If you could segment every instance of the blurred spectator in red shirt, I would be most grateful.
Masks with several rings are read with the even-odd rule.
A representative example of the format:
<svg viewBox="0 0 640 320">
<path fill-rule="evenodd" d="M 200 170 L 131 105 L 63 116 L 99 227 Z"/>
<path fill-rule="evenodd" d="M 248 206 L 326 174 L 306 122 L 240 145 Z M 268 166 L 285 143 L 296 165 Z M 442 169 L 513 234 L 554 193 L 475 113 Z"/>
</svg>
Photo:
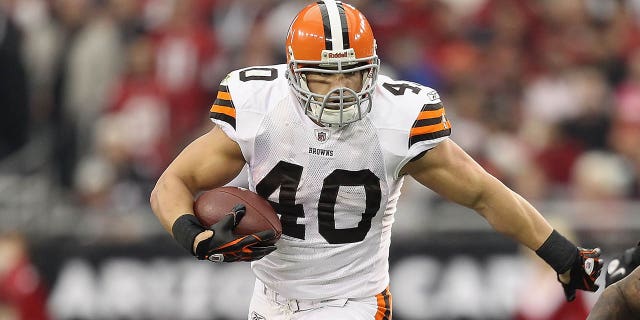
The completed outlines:
<svg viewBox="0 0 640 320">
<path fill-rule="evenodd" d="M 154 76 L 154 54 L 152 42 L 148 37 L 142 36 L 131 42 L 128 47 L 127 64 L 124 72 L 109 96 L 111 100 L 104 114 L 94 125 L 95 151 L 84 156 L 75 173 L 74 182 L 77 200 L 84 206 L 83 212 L 108 212 L 112 214 L 118 212 L 132 212 L 130 208 L 122 208 L 125 203 L 140 203 L 155 181 L 176 151 L 171 143 L 170 115 L 171 107 L 168 93 Z M 129 200 L 123 201 L 122 195 Z"/>
<path fill-rule="evenodd" d="M 213 79 L 210 75 L 214 70 L 218 49 L 215 35 L 197 13 L 193 0 L 182 0 L 173 2 L 170 18 L 153 32 L 154 36 L 156 60 L 156 77 L 160 84 L 166 89 L 171 101 L 170 123 L 171 139 L 173 144 L 180 147 L 191 138 L 190 134 L 202 124 L 203 120 L 207 118 L 210 103 L 217 88 L 216 84 L 219 79 Z"/>
<path fill-rule="evenodd" d="M 27 246 L 22 236 L 15 233 L 8 234 L 0 234 L 0 319 L 14 320 L 46 320 L 50 318 L 46 306 L 47 289 L 30 259 Z"/>
<path fill-rule="evenodd" d="M 174 147 L 171 143 L 173 132 L 170 125 L 171 107 L 170 95 L 154 76 L 154 59 L 152 43 L 147 37 L 141 37 L 130 45 L 128 52 L 128 59 L 127 70 L 116 86 L 111 95 L 112 100 L 106 113 L 96 127 L 99 150 L 118 168 L 130 167 L 136 175 L 144 179 L 153 180 L 162 172 L 175 152 Z"/>
</svg>

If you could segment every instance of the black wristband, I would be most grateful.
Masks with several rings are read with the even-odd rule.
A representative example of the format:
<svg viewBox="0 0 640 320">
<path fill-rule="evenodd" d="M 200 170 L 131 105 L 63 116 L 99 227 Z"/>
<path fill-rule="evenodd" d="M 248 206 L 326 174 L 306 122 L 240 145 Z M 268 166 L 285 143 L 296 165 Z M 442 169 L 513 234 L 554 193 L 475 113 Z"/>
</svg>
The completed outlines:
<svg viewBox="0 0 640 320">
<path fill-rule="evenodd" d="M 190 253 L 193 255 L 196 255 L 193 251 L 193 246 L 195 238 L 198 234 L 206 230 L 200 223 L 198 219 L 192 214 L 185 214 L 176 219 L 172 227 L 172 231 L 174 239 Z"/>
<path fill-rule="evenodd" d="M 559 274 L 563 274 L 570 269 L 578 254 L 578 248 L 571 242 L 555 230 L 551 234 L 540 247 L 534 252 L 546 262 Z"/>
</svg>

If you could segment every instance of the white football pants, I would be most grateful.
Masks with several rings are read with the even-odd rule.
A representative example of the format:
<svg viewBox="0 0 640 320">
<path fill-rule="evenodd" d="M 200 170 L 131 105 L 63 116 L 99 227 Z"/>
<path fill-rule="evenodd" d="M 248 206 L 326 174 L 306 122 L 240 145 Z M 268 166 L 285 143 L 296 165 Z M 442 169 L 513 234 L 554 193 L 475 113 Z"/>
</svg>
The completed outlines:
<svg viewBox="0 0 640 320">
<path fill-rule="evenodd" d="M 248 320 L 325 320 L 329 319 L 342 320 L 392 320 L 391 306 L 392 298 L 388 288 L 375 296 L 365 298 L 351 299 L 313 300 L 289 299 L 268 288 L 260 281 L 256 280 L 248 316 Z"/>
</svg>

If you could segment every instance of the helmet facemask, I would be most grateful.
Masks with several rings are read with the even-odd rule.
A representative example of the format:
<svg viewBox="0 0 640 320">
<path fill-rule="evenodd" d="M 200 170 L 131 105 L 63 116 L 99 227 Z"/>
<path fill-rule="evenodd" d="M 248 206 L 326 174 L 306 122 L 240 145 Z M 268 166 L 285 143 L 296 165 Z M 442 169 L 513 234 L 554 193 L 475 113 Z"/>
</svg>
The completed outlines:
<svg viewBox="0 0 640 320">
<path fill-rule="evenodd" d="M 371 109 L 372 103 L 372 95 L 375 88 L 379 66 L 379 61 L 377 55 L 356 59 L 354 49 L 336 51 L 322 50 L 322 61 L 310 60 L 296 60 L 292 48 L 288 47 L 289 60 L 287 78 L 306 115 L 319 124 L 331 127 L 340 127 L 362 119 Z M 318 94 L 313 92 L 308 88 L 306 76 L 310 72 L 321 74 L 334 74 L 358 72 L 362 72 L 362 86 L 358 92 L 350 88 L 344 87 L 335 88 L 326 94 Z"/>
</svg>

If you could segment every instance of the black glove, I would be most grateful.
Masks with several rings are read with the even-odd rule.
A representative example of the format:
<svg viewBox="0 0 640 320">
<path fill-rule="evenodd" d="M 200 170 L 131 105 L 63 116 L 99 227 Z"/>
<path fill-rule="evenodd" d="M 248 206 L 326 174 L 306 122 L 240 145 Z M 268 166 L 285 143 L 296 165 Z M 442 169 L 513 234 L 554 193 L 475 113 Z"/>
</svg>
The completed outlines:
<svg viewBox="0 0 640 320">
<path fill-rule="evenodd" d="M 624 278 L 636 268 L 640 265 L 640 243 L 638 243 L 638 246 L 631 248 L 627 249 L 621 254 L 612 258 L 608 265 L 607 272 L 605 276 L 605 286 L 607 287 L 612 284 Z"/>
<path fill-rule="evenodd" d="M 215 224 L 208 228 L 214 232 L 213 236 L 198 243 L 195 254 L 197 258 L 202 260 L 207 259 L 214 262 L 222 262 L 251 261 L 258 260 L 277 249 L 273 244 L 276 234 L 274 230 L 268 230 L 244 236 L 237 236 L 233 234 L 233 229 L 239 224 L 245 213 L 246 209 L 244 204 L 238 204 L 225 217 Z"/>
<path fill-rule="evenodd" d="M 558 279 L 562 284 L 567 301 L 574 301 L 577 289 L 594 292 L 598 290 L 599 286 L 595 282 L 599 276 L 604 263 L 600 257 L 601 252 L 599 248 L 591 249 L 586 249 L 578 247 L 578 253 L 573 263 L 569 272 L 570 280 L 567 284 L 560 280 L 560 275 L 558 275 Z"/>
</svg>

